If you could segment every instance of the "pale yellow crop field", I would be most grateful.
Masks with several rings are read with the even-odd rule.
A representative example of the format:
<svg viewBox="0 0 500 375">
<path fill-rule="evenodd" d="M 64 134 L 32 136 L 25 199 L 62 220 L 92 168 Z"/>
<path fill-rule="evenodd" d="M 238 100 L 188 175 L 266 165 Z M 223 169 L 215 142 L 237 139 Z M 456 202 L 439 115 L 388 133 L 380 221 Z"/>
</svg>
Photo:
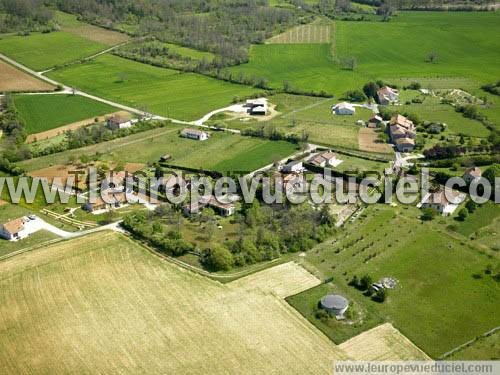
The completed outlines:
<svg viewBox="0 0 500 375">
<path fill-rule="evenodd" d="M 394 345 L 378 345 L 377 334 L 385 341 L 388 333 L 373 330 L 349 341 L 345 348 L 335 345 L 288 304 L 282 298 L 317 285 L 320 281 L 296 263 L 286 263 L 227 284 L 222 284 L 176 266 L 136 244 L 126 236 L 112 232 L 103 232 L 73 240 L 60 242 L 41 249 L 19 255 L 0 262 L 0 374 L 48 373 L 52 374 L 65 373 L 232 373 L 245 374 L 268 373 L 312 374 L 331 373 L 333 361 L 358 357 L 367 359 L 366 348 L 373 345 L 381 358 L 406 358 L 408 353 L 421 358 L 410 342 L 401 335 L 391 335 Z"/>
<path fill-rule="evenodd" d="M 386 323 L 365 332 L 343 343 L 339 346 L 346 354 L 359 360 L 370 361 L 399 360 L 431 360 L 428 356 L 390 324 Z"/>
<path fill-rule="evenodd" d="M 161 259 L 119 234 L 107 233 L 59 243 L 47 248 L 15 257 L 0 263 L 0 373 L 124 373 L 132 372 L 155 373 L 270 373 L 275 371 L 290 373 L 328 373 L 334 359 L 346 357 L 333 344 L 274 293 L 257 288 L 241 289 L 231 285 L 223 285 L 175 266 Z"/>
</svg>

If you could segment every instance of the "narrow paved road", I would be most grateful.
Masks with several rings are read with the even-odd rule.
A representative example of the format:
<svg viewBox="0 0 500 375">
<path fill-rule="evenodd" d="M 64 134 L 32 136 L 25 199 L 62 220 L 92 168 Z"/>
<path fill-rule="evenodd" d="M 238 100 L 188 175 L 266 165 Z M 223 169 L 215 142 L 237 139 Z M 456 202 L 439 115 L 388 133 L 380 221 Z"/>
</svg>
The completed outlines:
<svg viewBox="0 0 500 375">
<path fill-rule="evenodd" d="M 34 220 L 28 221 L 25 225 L 26 230 L 31 233 L 35 233 L 37 231 L 44 230 L 64 239 L 69 239 L 76 238 L 87 235 L 92 233 L 99 232 L 105 230 L 111 230 L 124 233 L 124 230 L 120 226 L 121 221 L 102 226 L 97 227 L 83 231 L 71 232 L 65 231 L 47 222 L 41 218 L 37 216 Z"/>
<path fill-rule="evenodd" d="M 0 53 L 0 59 L 27 73 L 55 86 L 61 86 L 64 93 L 72 93 L 106 104 L 138 115 L 148 117 L 152 115 L 150 114 L 138 109 L 115 102 L 77 90 L 47 77 L 42 74 L 31 69 Z M 168 120 L 174 123 L 181 124 L 196 125 L 193 123 L 157 115 L 153 115 L 153 119 L 162 120 Z"/>
</svg>

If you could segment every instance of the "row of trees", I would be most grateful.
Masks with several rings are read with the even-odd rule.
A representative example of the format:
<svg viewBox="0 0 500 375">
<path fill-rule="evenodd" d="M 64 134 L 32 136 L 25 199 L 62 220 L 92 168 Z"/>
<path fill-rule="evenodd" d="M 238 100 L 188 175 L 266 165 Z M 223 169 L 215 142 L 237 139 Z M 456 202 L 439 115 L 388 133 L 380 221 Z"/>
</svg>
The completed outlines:
<svg viewBox="0 0 500 375">
<path fill-rule="evenodd" d="M 2 132 L 2 136 L 0 140 L 0 169 L 11 174 L 19 174 L 23 171 L 13 164 L 16 162 L 30 157 L 30 152 L 28 148 L 24 143 L 26 136 L 25 126 L 16 109 L 13 101 L 11 95 L 4 95 L 0 101 L 0 131 Z"/>
</svg>

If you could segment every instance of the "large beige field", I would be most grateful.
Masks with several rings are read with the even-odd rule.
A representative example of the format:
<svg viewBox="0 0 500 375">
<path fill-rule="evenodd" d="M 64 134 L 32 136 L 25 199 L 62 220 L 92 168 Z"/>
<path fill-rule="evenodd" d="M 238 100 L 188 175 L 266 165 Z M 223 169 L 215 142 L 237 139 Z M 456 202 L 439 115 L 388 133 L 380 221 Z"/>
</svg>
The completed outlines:
<svg viewBox="0 0 500 375">
<path fill-rule="evenodd" d="M 346 352 L 334 344 L 284 301 L 283 296 L 317 285 L 320 281 L 293 262 L 272 268 L 224 285 L 173 265 L 136 244 L 121 234 L 106 232 L 59 243 L 0 262 L 0 374 L 45 373 L 215 373 L 264 374 L 275 373 L 312 374 L 331 373 L 333 360 L 355 358 L 359 351 L 365 359 L 364 346 L 374 344 L 373 334 L 348 346 Z M 396 348 L 380 346 L 382 358 L 400 358 L 399 352 L 408 353 L 403 347 L 412 345 L 406 338 L 394 336 L 395 341 L 400 341 Z"/>
<path fill-rule="evenodd" d="M 0 92 L 8 92 L 47 91 L 54 90 L 55 87 L 47 83 L 29 75 L 0 60 Z"/>
<path fill-rule="evenodd" d="M 305 320 L 283 300 L 270 291 L 257 288 L 242 289 L 212 281 L 172 265 L 134 244 L 126 237 L 112 233 L 56 244 L 51 247 L 15 257 L 0 263 L 0 373 L 88 373 L 117 373 L 130 372 L 179 374 L 184 373 L 328 373 L 334 359 L 346 357 L 330 341 Z M 293 271 L 287 278 L 294 280 Z"/>
</svg>

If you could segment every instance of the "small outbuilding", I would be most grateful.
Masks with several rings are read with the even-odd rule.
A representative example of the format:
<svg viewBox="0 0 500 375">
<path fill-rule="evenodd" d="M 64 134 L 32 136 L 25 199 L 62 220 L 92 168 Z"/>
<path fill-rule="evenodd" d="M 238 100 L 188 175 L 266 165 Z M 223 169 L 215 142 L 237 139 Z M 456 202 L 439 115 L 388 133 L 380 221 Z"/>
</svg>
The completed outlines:
<svg viewBox="0 0 500 375">
<path fill-rule="evenodd" d="M 323 297 L 320 302 L 320 307 L 338 318 L 343 318 L 344 314 L 348 308 L 349 304 L 348 300 L 344 297 L 340 295 L 335 294 L 331 294 Z"/>
</svg>

